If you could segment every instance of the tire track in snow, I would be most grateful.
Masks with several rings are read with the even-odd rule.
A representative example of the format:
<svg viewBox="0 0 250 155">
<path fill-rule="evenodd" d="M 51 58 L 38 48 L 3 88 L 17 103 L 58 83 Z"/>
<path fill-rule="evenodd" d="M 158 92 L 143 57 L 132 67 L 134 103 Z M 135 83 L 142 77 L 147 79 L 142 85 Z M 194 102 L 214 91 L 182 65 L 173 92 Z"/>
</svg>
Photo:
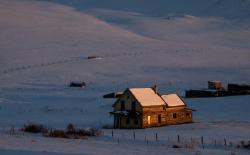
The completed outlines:
<svg viewBox="0 0 250 155">
<path fill-rule="evenodd" d="M 23 66 L 6 69 L 0 72 L 0 76 L 4 75 L 21 71 L 29 70 L 37 68 L 46 67 L 55 65 L 68 63 L 73 62 L 84 61 L 91 60 L 87 58 L 89 57 L 78 57 L 74 58 L 62 59 L 60 60 L 43 63 L 38 64 L 30 65 Z M 109 58 L 113 58 L 127 56 L 138 56 L 147 55 L 164 54 L 168 54 L 168 52 L 164 51 L 157 51 L 156 53 L 149 51 L 151 52 L 136 51 L 138 52 L 125 52 L 114 54 L 105 54 L 102 56 L 100 57 Z M 186 56 L 191 53 L 195 53 L 211 51 L 213 49 L 209 48 L 186 48 L 188 49 L 172 50 L 175 52 Z"/>
<path fill-rule="evenodd" d="M 81 58 L 80 57 L 76 58 L 65 59 L 49 62 L 43 63 L 32 65 L 20 66 L 22 67 L 17 67 L 6 69 L 1 72 L 0 71 L 0 75 L 2 75 L 16 72 L 21 71 L 29 70 L 32 69 L 37 68 L 46 67 L 54 65 L 63 64 L 73 62 L 75 62 L 86 59 L 87 58 Z"/>
</svg>

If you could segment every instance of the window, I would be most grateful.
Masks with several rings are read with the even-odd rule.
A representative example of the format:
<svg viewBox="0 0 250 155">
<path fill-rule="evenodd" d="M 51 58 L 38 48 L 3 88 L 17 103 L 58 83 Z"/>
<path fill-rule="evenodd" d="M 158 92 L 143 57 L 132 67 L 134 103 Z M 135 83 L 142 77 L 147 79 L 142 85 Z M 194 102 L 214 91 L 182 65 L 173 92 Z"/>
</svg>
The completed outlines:
<svg viewBox="0 0 250 155">
<path fill-rule="evenodd" d="M 163 106 L 163 110 L 166 111 L 166 106 Z"/>
<path fill-rule="evenodd" d="M 130 123 L 130 118 L 128 116 L 126 119 L 126 124 L 129 125 Z"/>
<path fill-rule="evenodd" d="M 121 101 L 121 111 L 124 111 L 125 109 L 125 102 L 123 101 Z"/>
<path fill-rule="evenodd" d="M 151 123 L 151 116 L 148 116 L 147 119 L 148 125 L 152 124 Z"/>
<path fill-rule="evenodd" d="M 186 113 L 186 117 L 191 117 L 190 113 Z"/>
<path fill-rule="evenodd" d="M 132 104 L 131 110 L 134 111 L 136 110 L 136 102 L 133 101 Z"/>
<path fill-rule="evenodd" d="M 177 118 L 177 114 L 175 113 L 173 113 L 173 118 Z"/>
<path fill-rule="evenodd" d="M 159 114 L 158 117 L 158 123 L 161 123 L 161 114 Z"/>
</svg>

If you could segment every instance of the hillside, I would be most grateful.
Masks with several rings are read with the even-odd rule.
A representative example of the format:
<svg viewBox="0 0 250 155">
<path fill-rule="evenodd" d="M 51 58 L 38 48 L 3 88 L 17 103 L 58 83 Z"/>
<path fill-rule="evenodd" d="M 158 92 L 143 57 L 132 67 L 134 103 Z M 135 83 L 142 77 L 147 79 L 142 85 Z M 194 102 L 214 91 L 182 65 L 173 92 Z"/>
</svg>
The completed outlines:
<svg viewBox="0 0 250 155">
<path fill-rule="evenodd" d="M 249 150 L 244 148 L 236 148 L 242 141 L 249 142 L 250 96 L 235 96 L 224 98 L 183 99 L 194 110 L 194 123 L 181 125 L 137 130 L 102 129 L 103 126 L 112 126 L 113 120 L 109 113 L 115 100 L 103 100 L 102 95 L 116 91 L 122 91 L 129 87 L 149 87 L 155 84 L 159 86 L 159 93 L 177 93 L 182 97 L 186 89 L 205 88 L 208 80 L 222 80 L 224 85 L 229 82 L 244 83 L 249 83 L 250 69 L 250 53 L 249 0 L 83 0 L 0 0 L 0 125 L 0 154 L 70 155 L 75 154 L 93 155 L 128 154 L 174 154 L 249 154 Z M 80 128 L 101 128 L 103 135 L 99 137 L 88 137 L 84 139 L 65 139 L 44 137 L 40 134 L 24 133 L 18 129 L 29 123 L 38 123 L 54 129 L 64 129 L 70 122 Z M 88 85 L 84 88 L 72 88 L 68 87 L 72 80 L 78 82 L 82 80 Z M 182 148 L 172 148 L 177 142 L 177 135 L 180 135 Z M 16 134 L 9 134 L 14 126 Z M 201 144 L 201 137 L 204 137 L 204 145 Z M 159 141 L 154 140 L 157 132 Z M 87 59 L 97 56 L 101 59 Z M 137 136 L 133 140 L 133 131 Z"/>
<path fill-rule="evenodd" d="M 68 5 L 75 8 L 79 10 L 86 10 L 95 8 L 99 8 L 111 10 L 116 10 L 133 12 L 142 13 L 148 15 L 158 16 L 175 15 L 185 15 L 187 14 L 195 16 L 215 16 L 227 18 L 231 19 L 244 18 L 249 18 L 250 10 L 250 1 L 248 0 L 200 0 L 152 0 L 108 0 L 104 1 L 96 0 L 49 0 L 50 2 L 54 2 L 63 4 Z"/>
<path fill-rule="evenodd" d="M 237 23 L 213 17 L 198 17 L 187 15 L 179 17 L 171 17 L 170 20 L 161 17 L 141 16 L 136 13 L 116 10 L 109 10 L 96 8 L 82 12 L 75 10 L 74 6 L 82 6 L 78 3 L 86 3 L 89 1 L 72 1 L 73 8 L 63 5 L 33 1 L 12 1 L 10 2 L 5 0 L 1 2 L 1 13 L 0 30 L 2 35 L 0 36 L 1 52 L 1 68 L 0 84 L 7 86 L 25 83 L 37 83 L 37 81 L 44 83 L 53 83 L 64 84 L 72 80 L 79 80 L 84 79 L 88 82 L 100 83 L 99 81 L 115 82 L 122 81 L 133 81 L 142 77 L 141 83 L 157 81 L 165 83 L 165 77 L 169 77 L 167 81 L 175 81 L 178 76 L 184 71 L 193 73 L 196 68 L 205 76 L 199 78 L 200 82 L 207 81 L 207 79 L 218 78 L 228 81 L 247 81 L 246 75 L 249 64 L 249 28 L 247 23 Z M 98 55 L 108 58 L 100 61 L 87 61 L 86 57 L 90 55 Z M 220 70 L 219 75 L 213 76 L 208 70 Z M 187 76 L 180 81 L 189 81 L 192 77 Z M 94 0 L 91 4 L 102 5 L 104 2 L 96 3 Z M 238 78 L 237 74 L 245 75 Z M 170 72 L 164 72 L 167 68 Z M 131 5 L 129 0 L 126 4 Z M 113 2 L 114 6 L 119 3 Z M 70 1 L 60 1 L 65 3 Z M 171 71 L 176 69 L 176 73 Z M 231 74 L 231 72 L 236 72 L 236 74 Z M 107 1 L 108 4 L 113 1 Z"/>
</svg>

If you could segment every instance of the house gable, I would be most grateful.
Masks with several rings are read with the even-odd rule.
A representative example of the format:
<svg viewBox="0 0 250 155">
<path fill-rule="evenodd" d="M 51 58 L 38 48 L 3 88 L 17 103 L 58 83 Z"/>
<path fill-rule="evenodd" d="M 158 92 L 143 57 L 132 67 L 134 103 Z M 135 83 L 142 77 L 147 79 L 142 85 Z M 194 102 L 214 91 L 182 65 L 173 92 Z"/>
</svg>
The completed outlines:
<svg viewBox="0 0 250 155">
<path fill-rule="evenodd" d="M 124 111 L 122 110 L 130 111 L 132 110 L 140 112 L 142 111 L 142 107 L 141 105 L 134 96 L 129 90 L 130 89 L 126 89 L 123 94 L 119 99 L 118 98 L 114 104 L 113 103 L 114 110 L 119 111 Z M 123 104 L 125 105 L 122 105 Z"/>
</svg>

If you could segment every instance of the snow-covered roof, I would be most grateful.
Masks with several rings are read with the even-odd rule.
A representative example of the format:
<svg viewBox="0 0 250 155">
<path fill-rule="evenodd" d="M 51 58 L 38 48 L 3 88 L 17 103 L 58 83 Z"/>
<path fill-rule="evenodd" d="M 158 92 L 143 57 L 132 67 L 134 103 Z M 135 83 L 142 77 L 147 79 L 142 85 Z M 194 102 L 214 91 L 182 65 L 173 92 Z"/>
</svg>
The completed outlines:
<svg viewBox="0 0 250 155">
<path fill-rule="evenodd" d="M 169 107 L 181 106 L 185 106 L 185 104 L 181 98 L 176 94 L 159 95 L 159 94 L 155 92 L 152 88 L 129 88 L 129 90 L 140 104 L 143 106 L 153 106 L 162 105 L 166 105 Z"/>
<path fill-rule="evenodd" d="M 169 94 L 167 95 L 163 95 L 161 96 L 162 98 L 166 103 L 169 107 L 180 106 L 185 106 L 185 104 L 180 97 L 176 94 Z"/>
<path fill-rule="evenodd" d="M 156 93 L 155 92 L 152 88 L 129 88 L 129 90 L 134 96 L 137 100 L 142 106 L 152 106 L 161 105 L 165 105 L 165 103 L 160 96 Z"/>
</svg>

